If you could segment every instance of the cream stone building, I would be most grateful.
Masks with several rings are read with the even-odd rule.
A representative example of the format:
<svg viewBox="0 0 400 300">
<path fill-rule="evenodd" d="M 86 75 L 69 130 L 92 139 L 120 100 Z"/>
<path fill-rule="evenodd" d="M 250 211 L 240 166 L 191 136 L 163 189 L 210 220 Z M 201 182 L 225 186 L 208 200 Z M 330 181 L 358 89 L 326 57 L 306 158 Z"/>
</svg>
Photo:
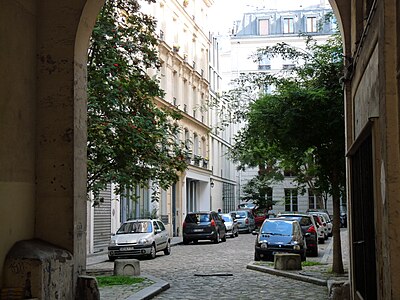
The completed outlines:
<svg viewBox="0 0 400 300">
<path fill-rule="evenodd" d="M 86 236 L 87 232 L 86 179 L 86 65 L 88 43 L 95 21 L 103 2 L 95 0 L 77 0 L 73 1 L 51 0 L 24 1 L 2 0 L 0 4 L 0 155 L 0 270 L 0 288 L 3 292 L 13 288 L 24 289 L 27 281 L 31 283 L 32 296 L 41 299 L 52 299 L 48 295 L 57 295 L 65 299 L 74 299 L 79 293 L 78 283 L 86 268 Z M 399 202 L 400 182 L 400 2 L 395 0 L 330 0 L 344 40 L 346 63 L 346 73 L 342 80 L 345 91 L 346 117 L 346 136 L 348 192 L 351 299 L 400 299 L 400 238 L 400 206 Z M 198 136 L 201 140 L 203 132 L 196 128 Z M 166 25 L 165 33 L 173 29 Z"/>
<path fill-rule="evenodd" d="M 160 82 L 161 87 L 165 92 L 164 99 L 156 99 L 159 105 L 178 109 L 183 117 L 179 122 L 181 134 L 176 138 L 181 141 L 188 152 L 186 159 L 188 163 L 188 169 L 181 174 L 179 181 L 166 191 L 162 191 L 160 200 L 154 207 L 161 218 L 167 226 L 172 236 L 182 236 L 182 224 L 187 212 L 191 211 L 211 209 L 210 184 L 211 167 L 210 160 L 210 145 L 209 141 L 210 127 L 208 108 L 209 97 L 209 51 L 210 43 L 207 25 L 207 11 L 214 1 L 210 0 L 177 0 L 175 1 L 159 1 L 155 4 L 143 7 L 144 11 L 156 17 L 158 22 L 157 31 L 160 40 L 159 53 L 162 65 L 159 71 L 150 71 Z M 150 208 L 155 204 L 149 204 Z"/>
</svg>

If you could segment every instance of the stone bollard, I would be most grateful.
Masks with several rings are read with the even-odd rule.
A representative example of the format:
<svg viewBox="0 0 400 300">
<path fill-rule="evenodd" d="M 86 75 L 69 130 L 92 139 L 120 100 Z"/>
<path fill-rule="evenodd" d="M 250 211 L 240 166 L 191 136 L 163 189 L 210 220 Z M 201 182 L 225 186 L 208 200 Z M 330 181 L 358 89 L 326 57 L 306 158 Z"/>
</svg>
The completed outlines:
<svg viewBox="0 0 400 300">
<path fill-rule="evenodd" d="M 285 253 L 278 253 L 274 255 L 274 268 L 278 270 L 300 270 L 302 269 L 301 264 L 301 258 L 299 254 Z"/>
<path fill-rule="evenodd" d="M 140 264 L 139 260 L 135 259 L 116 259 L 114 263 L 114 276 L 118 275 L 129 276 L 136 276 L 140 275 Z"/>
<path fill-rule="evenodd" d="M 77 285 L 77 289 L 76 293 L 77 293 L 76 299 L 83 300 L 100 300 L 100 293 L 98 288 L 98 284 L 96 278 L 92 276 L 80 275 L 79 277 L 78 275 Z"/>
<path fill-rule="evenodd" d="M 349 281 L 341 281 L 329 280 L 328 283 L 329 296 L 329 300 L 350 300 L 350 285 Z"/>
</svg>

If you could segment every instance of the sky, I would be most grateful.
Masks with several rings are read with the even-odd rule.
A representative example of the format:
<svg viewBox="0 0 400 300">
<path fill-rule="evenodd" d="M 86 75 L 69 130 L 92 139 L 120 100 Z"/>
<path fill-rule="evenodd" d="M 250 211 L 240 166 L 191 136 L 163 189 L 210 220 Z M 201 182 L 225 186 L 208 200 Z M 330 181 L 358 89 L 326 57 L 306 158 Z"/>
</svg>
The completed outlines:
<svg viewBox="0 0 400 300">
<path fill-rule="evenodd" d="M 209 14 L 210 29 L 214 32 L 226 33 L 232 26 L 233 21 L 242 19 L 243 13 L 256 10 L 257 8 L 274 9 L 298 9 L 300 8 L 319 4 L 322 0 L 215 0 L 215 2 L 210 9 Z"/>
</svg>

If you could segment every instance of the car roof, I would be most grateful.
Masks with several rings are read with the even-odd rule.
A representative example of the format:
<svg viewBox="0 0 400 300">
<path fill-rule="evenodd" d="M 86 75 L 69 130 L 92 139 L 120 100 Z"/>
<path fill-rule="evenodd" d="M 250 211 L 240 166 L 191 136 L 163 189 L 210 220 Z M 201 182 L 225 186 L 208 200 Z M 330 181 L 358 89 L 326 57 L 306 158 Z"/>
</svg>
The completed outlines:
<svg viewBox="0 0 400 300">
<path fill-rule="evenodd" d="M 148 222 L 157 221 L 162 221 L 158 219 L 128 219 L 128 220 L 123 223 L 139 222 L 146 222 L 150 221 Z"/>
<path fill-rule="evenodd" d="M 297 216 L 301 217 L 299 216 L 311 217 L 311 215 L 307 213 L 280 213 L 282 214 L 278 214 L 278 216 Z"/>
</svg>

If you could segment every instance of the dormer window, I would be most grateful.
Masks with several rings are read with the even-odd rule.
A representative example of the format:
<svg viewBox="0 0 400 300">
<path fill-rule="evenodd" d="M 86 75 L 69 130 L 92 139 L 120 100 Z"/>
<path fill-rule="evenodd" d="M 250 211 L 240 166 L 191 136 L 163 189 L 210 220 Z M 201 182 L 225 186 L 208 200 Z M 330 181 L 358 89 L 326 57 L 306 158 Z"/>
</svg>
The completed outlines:
<svg viewBox="0 0 400 300">
<path fill-rule="evenodd" d="M 287 17 L 283 18 L 283 33 L 285 34 L 289 34 L 294 33 L 294 18 L 292 17 Z"/>
<path fill-rule="evenodd" d="M 264 35 L 269 35 L 269 19 L 261 19 L 258 21 L 258 25 L 259 35 L 266 36 Z"/>
</svg>

